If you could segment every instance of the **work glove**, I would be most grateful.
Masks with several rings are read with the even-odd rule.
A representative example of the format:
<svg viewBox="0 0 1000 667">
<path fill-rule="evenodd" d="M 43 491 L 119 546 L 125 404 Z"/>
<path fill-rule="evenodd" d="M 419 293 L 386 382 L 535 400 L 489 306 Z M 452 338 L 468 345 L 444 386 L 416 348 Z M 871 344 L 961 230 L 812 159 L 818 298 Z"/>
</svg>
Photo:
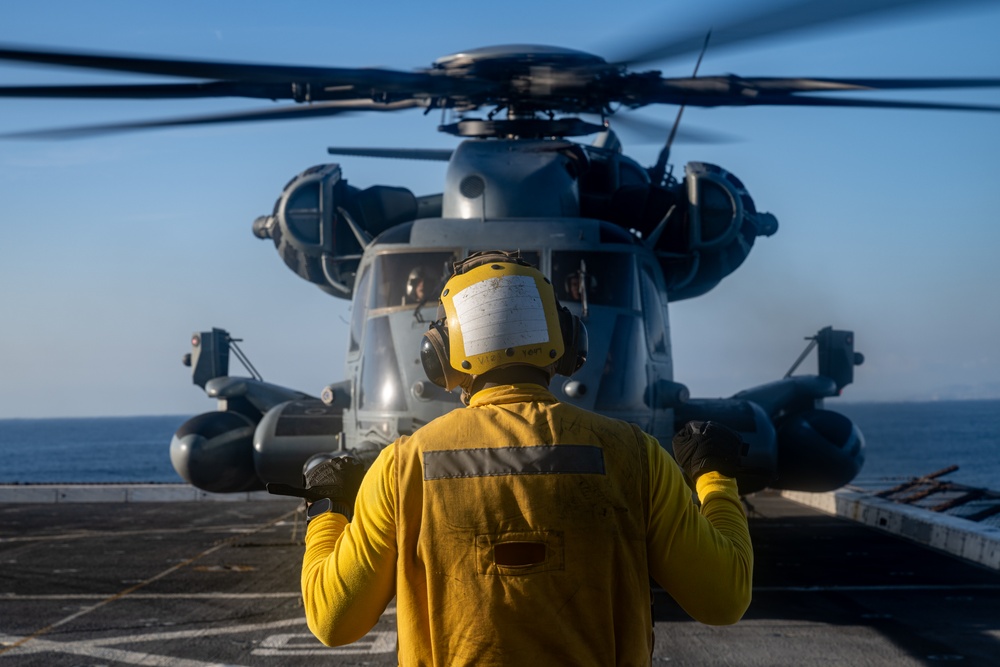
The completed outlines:
<svg viewBox="0 0 1000 667">
<path fill-rule="evenodd" d="M 365 466 L 359 459 L 350 454 L 343 454 L 331 457 L 325 457 L 319 460 L 311 459 L 305 464 L 304 475 L 305 488 L 303 496 L 311 503 L 321 498 L 327 498 L 348 508 L 353 508 L 357 494 L 365 474 Z"/>
<path fill-rule="evenodd" d="M 739 469 L 740 456 L 748 453 L 749 447 L 737 432 L 717 422 L 690 421 L 674 437 L 672 441 L 675 459 L 693 483 L 705 472 L 716 471 L 728 477 L 735 477 Z"/>
<path fill-rule="evenodd" d="M 360 459 L 351 454 L 341 454 L 321 453 L 310 457 L 303 466 L 303 486 L 294 486 L 282 483 L 268 483 L 265 488 L 271 494 L 303 498 L 311 503 L 323 498 L 327 498 L 348 508 L 353 507 L 358 490 L 365 474 L 366 467 Z"/>
</svg>

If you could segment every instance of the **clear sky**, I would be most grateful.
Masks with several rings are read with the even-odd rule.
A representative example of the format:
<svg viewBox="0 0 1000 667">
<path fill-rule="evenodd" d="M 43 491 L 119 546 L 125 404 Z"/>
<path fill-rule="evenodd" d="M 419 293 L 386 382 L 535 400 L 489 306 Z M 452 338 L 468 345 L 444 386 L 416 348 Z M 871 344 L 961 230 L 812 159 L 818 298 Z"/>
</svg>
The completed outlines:
<svg viewBox="0 0 1000 667">
<path fill-rule="evenodd" d="M 218 326 L 232 331 L 266 380 L 318 394 L 323 384 L 343 378 L 349 304 L 326 295 L 288 272 L 270 244 L 252 237 L 251 222 L 269 211 L 288 179 L 313 164 L 339 161 L 352 185 L 403 184 L 421 195 L 442 190 L 443 164 L 328 157 L 325 146 L 453 147 L 457 140 L 434 131 L 439 117 L 408 112 L 347 118 L 165 130 L 72 141 L 2 141 L 0 150 L 0 417 L 192 414 L 214 408 L 180 363 L 191 332 Z M 721 396 L 781 377 L 805 345 L 803 339 L 827 324 L 856 330 L 857 347 L 868 357 L 844 399 L 858 401 L 1000 396 L 1000 167 L 1000 115 L 924 111 L 754 108 L 686 111 L 685 123 L 739 137 L 733 144 L 674 147 L 676 169 L 691 160 L 718 163 L 744 180 L 759 209 L 773 212 L 782 224 L 777 235 L 759 241 L 744 266 L 706 296 L 671 307 L 676 376 L 698 396 Z M 582 49 L 603 55 L 654 27 L 662 31 L 723 15 L 735 2 L 443 2 L 170 2 L 31 0 L 4 3 L 0 44 L 265 63 L 415 68 L 454 51 L 493 44 L 536 43 Z M 1000 76 L 1000 2 L 974 8 L 901 18 L 706 53 L 700 73 L 754 76 Z M 120 101 L 0 100 L 0 132 L 263 107 L 269 102 L 236 100 Z M 133 80 L 66 69 L 2 65 L 0 85 Z M 1000 104 L 1000 90 L 900 93 L 903 98 Z M 625 134 L 626 151 L 645 165 L 654 162 L 658 145 L 632 145 Z M 668 75 L 688 75 L 694 57 L 656 65 Z M 676 109 L 644 109 L 644 117 L 672 119 Z"/>
</svg>

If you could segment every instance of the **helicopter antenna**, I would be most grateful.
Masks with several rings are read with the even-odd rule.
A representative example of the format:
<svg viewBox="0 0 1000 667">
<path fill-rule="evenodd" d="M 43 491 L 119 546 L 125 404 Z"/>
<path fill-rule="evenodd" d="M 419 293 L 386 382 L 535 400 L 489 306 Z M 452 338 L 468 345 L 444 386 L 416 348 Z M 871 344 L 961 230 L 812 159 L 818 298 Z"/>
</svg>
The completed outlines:
<svg viewBox="0 0 1000 667">
<path fill-rule="evenodd" d="M 249 360 L 249 359 L 236 343 L 240 342 L 244 339 L 236 339 L 227 335 L 229 346 L 234 355 L 251 375 L 255 379 L 259 381 L 263 381 L 262 375 L 258 372 Z"/>
<path fill-rule="evenodd" d="M 803 352 L 800 355 L 785 375 L 784 378 L 789 378 L 817 344 L 818 344 L 818 336 L 811 337 L 807 337 L 804 339 L 810 341 Z"/>
<path fill-rule="evenodd" d="M 650 170 L 650 176 L 651 180 L 654 185 L 661 185 L 664 178 L 672 144 L 675 139 L 684 110 L 686 105 L 681 105 L 679 109 L 670 133 L 664 147 L 659 154 L 657 162 Z M 711 36 L 711 30 L 709 30 L 706 36 L 700 53 L 693 71 L 692 78 L 696 77 Z"/>
</svg>

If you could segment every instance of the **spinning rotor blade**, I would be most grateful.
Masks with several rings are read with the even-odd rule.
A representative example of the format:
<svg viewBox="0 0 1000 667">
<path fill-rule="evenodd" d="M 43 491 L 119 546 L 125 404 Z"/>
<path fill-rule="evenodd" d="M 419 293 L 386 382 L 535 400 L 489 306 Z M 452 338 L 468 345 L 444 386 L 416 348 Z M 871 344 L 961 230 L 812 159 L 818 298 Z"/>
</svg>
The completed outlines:
<svg viewBox="0 0 1000 667">
<path fill-rule="evenodd" d="M 801 96 L 777 96 L 771 97 L 766 95 L 755 98 L 751 98 L 742 103 L 748 106 L 797 106 L 830 107 L 883 108 L 967 111 L 1000 112 L 1000 106 L 986 105 L 919 102 L 883 100 L 875 100 L 852 98 L 836 98 Z M 688 103 L 698 105 L 697 101 Z"/>
<path fill-rule="evenodd" d="M 181 126 L 260 121 L 301 119 L 328 116 L 359 111 L 392 111 L 423 106 L 420 100 L 406 100 L 383 104 L 367 100 L 345 100 L 319 103 L 302 106 L 288 106 L 239 112 L 179 118 L 94 125 L 30 131 L 2 134 L 0 138 L 46 139 L 59 138 L 77 138 L 139 130 Z"/>
<path fill-rule="evenodd" d="M 431 68 L 402 71 L 379 68 L 342 68 L 204 61 L 0 47 L 0 60 L 202 80 L 159 84 L 0 86 L 0 98 L 27 97 L 85 99 L 169 99 L 235 97 L 294 100 L 303 106 L 9 133 L 0 138 L 70 138 L 166 127 L 319 117 L 358 111 L 392 111 L 417 107 L 449 109 L 460 113 L 491 106 L 490 122 L 441 125 L 439 129 L 464 136 L 462 132 L 550 136 L 578 136 L 601 129 L 573 118 L 556 119 L 556 114 L 596 113 L 606 118 L 617 108 L 633 109 L 652 104 L 691 105 L 712 107 L 758 105 L 872 107 L 977 111 L 998 111 L 988 105 L 848 100 L 797 95 L 803 93 L 848 91 L 1000 87 L 1000 79 L 796 78 L 723 76 L 663 78 L 658 71 L 632 72 L 625 67 L 705 49 L 706 38 L 703 29 L 648 43 L 613 63 L 597 56 L 570 49 L 532 45 L 513 45 L 473 49 L 436 60 Z M 859 19 L 927 7 L 972 4 L 990 0 L 837 0 L 768 0 L 764 8 L 745 9 L 730 15 L 710 33 L 712 48 Z M 668 131 L 627 115 L 614 115 L 620 126 L 660 140 Z M 702 144 L 727 140 L 725 136 L 684 127 L 677 138 Z M 509 121 L 492 122 L 492 113 L 508 111 Z"/>
<path fill-rule="evenodd" d="M 974 104 L 868 100 L 853 98 L 845 100 L 827 96 L 813 97 L 796 93 L 823 93 L 882 90 L 972 88 L 1000 87 L 1000 79 L 845 79 L 742 77 L 731 75 L 710 77 L 661 79 L 641 91 L 634 91 L 634 96 L 645 104 L 659 103 L 709 107 L 754 105 L 871 107 L 973 111 L 998 111 L 1000 107 Z"/>
<path fill-rule="evenodd" d="M 846 90 L 899 90 L 971 88 L 981 88 L 1000 87 L 1000 78 L 955 79 L 879 78 L 840 78 L 836 79 L 816 78 L 738 77 L 741 82 L 768 93 L 781 92 L 816 92 Z"/>
<path fill-rule="evenodd" d="M 743 77 L 730 75 L 726 76 L 708 76 L 692 78 L 664 78 L 655 82 L 645 81 L 638 84 L 631 92 L 635 104 L 690 104 L 698 106 L 738 106 L 767 103 L 785 96 L 789 99 L 802 99 L 793 95 L 797 93 L 823 93 L 880 90 L 923 90 L 965 88 L 1000 88 L 1000 79 L 830 79 L 783 77 Z M 957 105 L 956 110 L 985 109 L 964 105 Z"/>
<path fill-rule="evenodd" d="M 368 90 L 438 92 L 443 83 L 446 87 L 452 82 L 424 73 L 370 68 L 338 68 L 252 64 L 138 57 L 8 48 L 0 47 L 0 60 L 28 62 L 81 68 L 179 77 L 279 84 L 302 83 L 321 83 L 326 85 L 359 87 L 361 95 Z"/>
<path fill-rule="evenodd" d="M 97 85 L 68 85 L 0 87 L 0 97 L 33 98 L 75 98 L 112 99 L 165 99 L 227 97 L 243 97 L 271 99 L 294 98 L 292 87 L 286 84 L 259 84 L 229 81 L 211 81 L 182 84 Z"/>
<path fill-rule="evenodd" d="M 672 130 L 672 123 L 663 122 L 625 112 L 619 112 L 607 118 L 612 129 L 619 129 L 649 143 L 662 143 Z M 676 140 L 683 143 L 696 144 L 716 144 L 729 143 L 739 140 L 735 137 L 718 131 L 688 126 L 679 127 L 676 133 Z"/>
<path fill-rule="evenodd" d="M 362 148 L 340 147 L 329 147 L 327 150 L 329 154 L 336 155 L 354 156 L 380 158 L 390 158 L 448 162 L 454 152 L 450 149 L 417 149 L 395 148 Z"/>
<path fill-rule="evenodd" d="M 789 94 L 801 92 L 832 92 L 847 91 L 941 89 L 968 88 L 991 88 L 1000 87 L 1000 78 L 954 79 L 882 78 L 845 78 L 839 79 L 800 77 L 745 77 L 729 75 L 688 78 L 661 78 L 659 84 L 664 91 L 675 91 L 679 93 L 712 94 L 736 97 L 735 105 L 741 103 L 738 99 L 757 94 Z M 665 99 L 658 99 L 654 102 L 673 103 Z"/>
<path fill-rule="evenodd" d="M 634 66 L 696 53 L 702 48 L 707 30 L 712 30 L 711 49 L 740 44 L 767 37 L 772 37 L 829 26 L 855 19 L 882 17 L 901 12 L 936 6 L 953 10 L 961 5 L 988 4 L 992 0 L 839 0 L 835 2 L 828 0 L 791 1 L 778 4 L 768 3 L 762 10 L 759 4 L 751 3 L 746 11 L 732 14 L 722 21 L 703 25 L 666 39 L 658 38 L 624 51 L 620 55 L 607 59 L 619 65 Z"/>
</svg>

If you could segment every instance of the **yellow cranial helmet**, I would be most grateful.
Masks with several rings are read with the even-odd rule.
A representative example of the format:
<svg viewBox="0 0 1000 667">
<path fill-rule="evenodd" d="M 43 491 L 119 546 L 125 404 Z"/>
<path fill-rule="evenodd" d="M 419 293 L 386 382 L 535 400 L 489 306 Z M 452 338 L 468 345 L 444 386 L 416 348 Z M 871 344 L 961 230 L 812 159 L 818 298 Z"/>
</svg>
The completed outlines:
<svg viewBox="0 0 1000 667">
<path fill-rule="evenodd" d="M 547 368 L 564 357 L 567 334 L 576 340 L 581 329 L 583 350 L 579 356 L 575 352 L 570 373 L 581 365 L 586 356 L 586 335 L 581 322 L 558 304 L 551 284 L 543 274 L 512 253 L 490 251 L 474 254 L 455 265 L 455 273 L 445 286 L 440 296 L 444 317 L 431 325 L 422 342 L 421 359 L 430 381 L 449 390 L 461 385 L 471 376 L 477 376 L 499 367 L 518 364 Z"/>
</svg>

